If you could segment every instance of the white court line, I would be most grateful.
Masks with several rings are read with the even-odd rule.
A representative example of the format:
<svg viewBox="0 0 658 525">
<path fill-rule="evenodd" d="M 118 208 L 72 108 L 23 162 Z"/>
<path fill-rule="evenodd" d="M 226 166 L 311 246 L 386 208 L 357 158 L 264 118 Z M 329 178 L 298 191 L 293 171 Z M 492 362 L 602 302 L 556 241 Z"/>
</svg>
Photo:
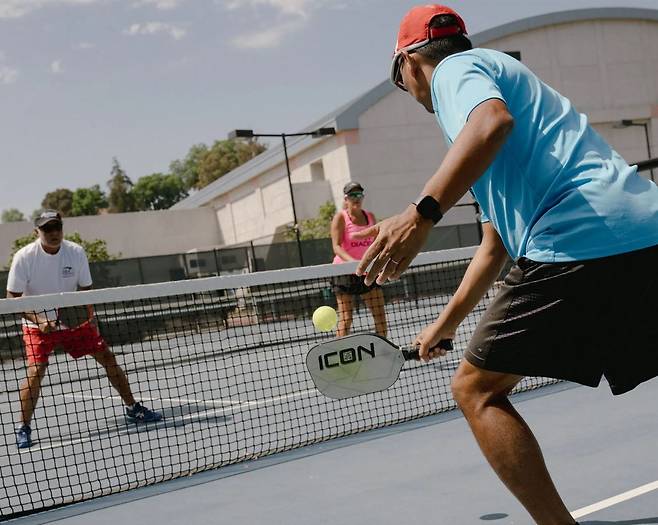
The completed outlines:
<svg viewBox="0 0 658 525">
<path fill-rule="evenodd" d="M 176 419 L 184 421 L 190 419 L 200 418 L 207 416 L 220 414 L 237 411 L 241 408 L 246 407 L 267 405 L 280 400 L 304 396 L 310 393 L 317 393 L 317 390 L 313 389 L 309 390 L 303 391 L 296 393 L 263 400 L 259 401 L 247 402 L 242 403 L 237 406 L 228 407 L 220 409 L 215 409 L 201 412 L 178 418 Z"/>
<path fill-rule="evenodd" d="M 242 401 L 220 400 L 209 400 L 182 398 L 159 398 L 139 397 L 144 401 L 157 401 L 191 403 L 199 403 L 213 405 L 246 406 L 244 407 L 264 405 L 269 404 L 273 402 L 301 396 L 315 392 L 315 388 L 307 390 L 257 401 Z M 89 394 L 63 394 L 63 397 L 68 397 L 82 399 L 111 400 L 121 400 L 120 396 L 101 396 Z"/>
<path fill-rule="evenodd" d="M 612 497 L 574 511 L 571 514 L 574 519 L 578 519 L 582 517 L 612 506 L 652 491 L 658 489 L 658 481 L 652 482 Z"/>
<path fill-rule="evenodd" d="M 27 449 L 19 449 L 19 454 L 24 454 L 41 450 L 45 450 L 63 447 L 64 446 L 82 443 L 92 441 L 92 438 L 83 438 L 79 439 L 66 441 L 55 442 L 47 445 L 39 445 L 33 446 Z"/>
<path fill-rule="evenodd" d="M 291 394 L 284 395 L 266 399 L 259 401 L 249 401 L 240 403 L 240 406 L 257 406 L 269 404 L 273 402 L 292 398 L 304 396 L 317 391 L 316 389 L 311 389 L 302 391 Z"/>
<path fill-rule="evenodd" d="M 226 400 L 207 400 L 183 398 L 161 398 L 141 397 L 140 395 L 140 400 L 145 401 L 161 401 L 177 403 L 199 403 L 208 404 L 231 405 L 239 405 L 243 402 Z M 102 396 L 87 394 L 63 394 L 63 397 L 68 397 L 80 399 L 112 400 L 122 401 L 121 396 Z"/>
</svg>

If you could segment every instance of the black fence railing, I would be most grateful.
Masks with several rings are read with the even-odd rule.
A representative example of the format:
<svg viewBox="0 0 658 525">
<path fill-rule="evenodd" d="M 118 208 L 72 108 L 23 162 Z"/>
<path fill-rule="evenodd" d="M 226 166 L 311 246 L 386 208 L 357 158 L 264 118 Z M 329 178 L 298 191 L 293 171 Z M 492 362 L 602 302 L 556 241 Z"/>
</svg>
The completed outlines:
<svg viewBox="0 0 658 525">
<path fill-rule="evenodd" d="M 90 267 L 95 288 L 102 288 L 154 283 L 232 274 L 289 268 L 299 266 L 299 254 L 296 241 L 259 245 L 248 243 L 244 245 L 197 252 L 133 258 L 91 263 Z M 423 251 L 430 251 L 476 245 L 480 243 L 477 223 L 434 228 L 429 236 Z M 302 255 L 305 265 L 314 265 L 330 263 L 334 257 L 330 239 L 301 240 Z M 8 271 L 0 271 L 0 290 L 6 290 Z"/>
</svg>

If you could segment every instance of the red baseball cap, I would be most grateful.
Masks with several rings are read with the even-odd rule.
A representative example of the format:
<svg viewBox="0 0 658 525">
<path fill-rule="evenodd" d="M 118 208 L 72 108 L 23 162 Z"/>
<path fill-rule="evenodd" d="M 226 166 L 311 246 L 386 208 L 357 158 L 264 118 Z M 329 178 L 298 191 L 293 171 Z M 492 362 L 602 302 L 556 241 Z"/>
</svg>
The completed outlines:
<svg viewBox="0 0 658 525">
<path fill-rule="evenodd" d="M 399 70 L 401 62 L 401 51 L 412 51 L 428 44 L 431 40 L 459 34 L 467 34 L 465 23 L 457 12 L 447 6 L 432 4 L 413 7 L 404 17 L 401 22 L 391 69 L 391 82 L 401 89 L 406 90 L 401 80 Z M 455 25 L 436 28 L 430 27 L 434 18 L 441 15 L 453 15 L 457 21 Z"/>
</svg>

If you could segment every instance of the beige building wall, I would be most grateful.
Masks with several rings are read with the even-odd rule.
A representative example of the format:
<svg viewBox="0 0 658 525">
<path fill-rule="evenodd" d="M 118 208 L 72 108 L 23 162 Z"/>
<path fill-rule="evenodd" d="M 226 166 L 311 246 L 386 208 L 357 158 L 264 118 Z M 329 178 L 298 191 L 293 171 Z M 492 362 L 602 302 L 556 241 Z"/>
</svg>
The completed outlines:
<svg viewBox="0 0 658 525">
<path fill-rule="evenodd" d="M 490 42 L 483 46 L 504 51 L 521 51 L 523 62 L 546 82 L 571 100 L 578 111 L 587 114 L 593 127 L 629 162 L 647 159 L 648 155 L 644 128 L 640 125 L 616 130 L 613 126 L 624 119 L 648 124 L 653 157 L 658 156 L 658 22 L 637 20 L 593 20 L 549 26 L 513 35 Z"/>
<path fill-rule="evenodd" d="M 401 211 L 418 197 L 427 181 L 436 171 L 448 150 L 433 114 L 429 113 L 409 95 L 400 91 L 394 91 L 363 113 L 359 120 L 358 140 L 349 146 L 350 173 L 353 180 L 359 181 L 365 186 L 367 197 L 364 206 L 375 213 L 378 219 L 388 217 Z M 451 209 L 440 224 L 446 226 L 473 222 L 475 218 L 473 207 Z M 470 195 L 463 201 L 471 202 Z"/>
<path fill-rule="evenodd" d="M 653 157 L 658 156 L 658 22 L 601 20 L 556 25 L 515 34 L 480 46 L 504 51 L 520 51 L 523 63 L 550 85 L 572 100 L 577 110 L 587 114 L 593 127 L 623 156 L 630 162 L 648 158 L 644 129 L 641 125 L 617 130 L 612 126 L 624 119 L 634 119 L 638 123 L 648 123 L 652 138 Z M 352 179 L 364 183 L 367 191 L 366 207 L 373 210 L 379 217 L 386 217 L 401 210 L 416 197 L 429 177 L 435 172 L 447 150 L 434 116 L 428 113 L 408 94 L 396 91 L 389 94 L 361 115 L 356 140 L 349 148 L 350 174 Z M 474 211 L 470 206 L 450 210 L 440 225 L 445 226 L 473 221 Z M 467 196 L 462 202 L 471 201 Z"/>
<path fill-rule="evenodd" d="M 96 216 L 64 218 L 64 233 L 78 232 L 83 239 L 101 239 L 107 242 L 109 252 L 122 258 L 180 253 L 202 246 L 215 246 L 223 244 L 216 218 L 212 208 L 203 207 L 189 210 L 170 210 L 102 215 Z M 17 238 L 29 234 L 34 229 L 29 221 L 19 223 L 0 224 L 0 269 L 5 265 L 10 255 L 12 243 Z"/>
<path fill-rule="evenodd" d="M 271 241 L 282 228 L 293 222 L 293 216 L 287 175 L 283 158 L 280 164 L 223 195 L 219 196 L 209 204 L 215 211 L 221 235 L 226 244 L 237 244 L 254 240 L 265 242 Z M 334 193 L 336 185 L 342 186 L 349 178 L 349 168 L 345 143 L 346 137 L 340 136 L 321 140 L 292 158 L 290 164 L 293 189 L 298 220 L 314 217 L 322 204 L 337 197 Z"/>
</svg>

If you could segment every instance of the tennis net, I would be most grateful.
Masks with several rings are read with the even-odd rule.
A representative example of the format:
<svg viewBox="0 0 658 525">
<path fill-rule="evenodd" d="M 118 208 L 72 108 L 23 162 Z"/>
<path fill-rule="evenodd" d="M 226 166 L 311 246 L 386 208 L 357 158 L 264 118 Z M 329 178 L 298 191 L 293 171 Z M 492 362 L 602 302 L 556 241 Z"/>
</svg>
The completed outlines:
<svg viewBox="0 0 658 525">
<path fill-rule="evenodd" d="M 167 283 L 5 300 L 0 301 L 0 360 L 2 367 L 0 466 L 0 521 L 54 507 L 140 487 L 351 434 L 451 410 L 455 405 L 449 390 L 450 378 L 481 314 L 493 297 L 492 289 L 459 329 L 452 354 L 428 364 L 408 363 L 398 382 L 385 391 L 336 402 L 317 392 L 304 366 L 306 352 L 314 345 L 336 335 L 317 332 L 311 322 L 312 311 L 320 305 L 337 305 L 333 285 L 356 267 L 349 263 Z M 21 314 L 29 311 L 46 317 L 56 310 L 63 321 L 65 312 L 82 312 L 86 320 L 87 304 L 93 304 L 99 331 L 114 355 L 136 399 L 164 417 L 159 422 L 137 424 L 126 418 L 123 397 L 110 384 L 105 368 L 91 357 L 73 359 L 58 346 L 50 357 L 31 425 L 32 447 L 17 449 L 15 432 L 21 418 L 21 388 L 27 373 Z M 461 281 L 475 247 L 421 254 L 399 281 L 382 286 L 389 339 L 406 344 L 439 313 Z M 355 298 L 352 331 L 373 331 L 373 320 L 366 301 Z M 548 384 L 550 380 L 527 377 L 518 388 L 525 390 Z M 68 327 L 79 324 L 67 318 Z M 23 388 L 23 397 L 33 391 Z"/>
</svg>

